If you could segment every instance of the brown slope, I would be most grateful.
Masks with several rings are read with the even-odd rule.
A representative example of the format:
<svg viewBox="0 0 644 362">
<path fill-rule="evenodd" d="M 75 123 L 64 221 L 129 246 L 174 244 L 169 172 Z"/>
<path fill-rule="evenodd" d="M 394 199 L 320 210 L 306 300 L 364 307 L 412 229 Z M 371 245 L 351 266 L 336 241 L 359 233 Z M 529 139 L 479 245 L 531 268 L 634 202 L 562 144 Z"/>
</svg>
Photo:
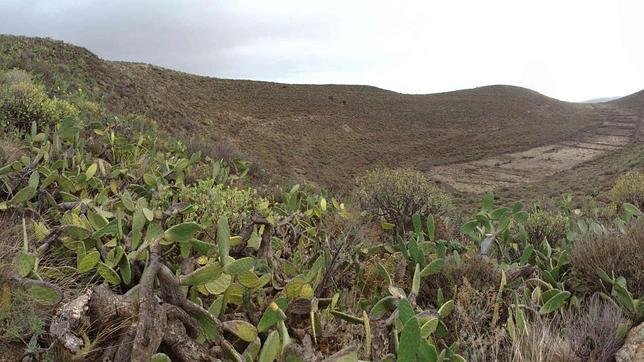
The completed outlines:
<svg viewBox="0 0 644 362">
<path fill-rule="evenodd" d="M 242 150 L 265 164 L 269 169 L 286 176 L 299 176 L 326 186 L 338 187 L 366 169 L 380 165 L 405 166 L 428 170 L 431 166 L 472 160 L 523 150 L 568 139 L 584 130 L 598 126 L 602 119 L 596 114 L 596 106 L 562 102 L 523 88 L 508 86 L 494 86 L 430 95 L 406 95 L 367 86 L 327 85 L 296 85 L 240 80 L 229 80 L 197 76 L 143 64 L 104 61 L 82 48 L 45 39 L 0 36 L 0 66 L 17 66 L 42 74 L 45 81 L 58 85 L 62 82 L 70 88 L 82 87 L 113 111 L 144 114 L 156 120 L 170 131 L 217 138 L 228 137 Z"/>
<path fill-rule="evenodd" d="M 644 112 L 644 90 L 619 98 L 610 102 L 610 104 L 617 106 L 621 108 L 626 108 L 633 111 L 638 112 Z"/>
</svg>

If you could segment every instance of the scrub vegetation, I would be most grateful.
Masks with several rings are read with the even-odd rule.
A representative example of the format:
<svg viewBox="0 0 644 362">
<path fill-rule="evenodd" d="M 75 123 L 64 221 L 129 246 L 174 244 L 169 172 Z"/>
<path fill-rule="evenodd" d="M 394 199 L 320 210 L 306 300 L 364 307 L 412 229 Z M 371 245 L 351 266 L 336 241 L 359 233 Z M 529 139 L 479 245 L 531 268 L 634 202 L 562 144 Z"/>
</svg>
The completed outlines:
<svg viewBox="0 0 644 362">
<path fill-rule="evenodd" d="M 77 88 L 51 87 L 52 82 L 98 84 L 84 78 L 83 68 L 40 69 L 25 59 L 3 60 L 0 70 L 0 273 L 0 348 L 3 358 L 44 360 L 183 361 L 231 360 L 236 361 L 464 361 L 511 361 L 612 360 L 631 326 L 644 321 L 643 276 L 644 229 L 642 175 L 637 166 L 614 176 L 613 187 L 583 198 L 561 193 L 528 203 L 497 196 L 492 191 L 474 196 L 472 205 L 420 172 L 410 168 L 379 167 L 350 180 L 350 192 L 340 192 L 296 178 L 267 176 L 257 162 L 223 138 L 214 144 L 197 136 L 168 132 L 153 115 L 119 111 Z"/>
</svg>

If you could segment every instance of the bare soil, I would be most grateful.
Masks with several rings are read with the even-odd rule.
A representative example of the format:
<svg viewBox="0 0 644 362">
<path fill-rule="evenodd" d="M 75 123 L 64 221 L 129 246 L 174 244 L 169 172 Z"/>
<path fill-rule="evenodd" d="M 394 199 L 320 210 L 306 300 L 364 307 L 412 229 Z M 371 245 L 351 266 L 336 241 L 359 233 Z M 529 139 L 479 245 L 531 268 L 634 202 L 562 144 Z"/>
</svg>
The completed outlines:
<svg viewBox="0 0 644 362">
<path fill-rule="evenodd" d="M 632 140 L 636 142 L 638 129 L 644 121 L 636 114 L 615 109 L 607 108 L 600 113 L 607 119 L 595 127 L 587 130 L 569 139 L 519 152 L 515 152 L 464 163 L 458 163 L 436 167 L 431 172 L 432 177 L 439 182 L 447 184 L 460 192 L 479 193 L 495 190 L 503 187 L 508 188 L 524 183 L 532 183 L 542 181 L 554 175 L 574 168 L 581 164 L 622 148 Z"/>
</svg>

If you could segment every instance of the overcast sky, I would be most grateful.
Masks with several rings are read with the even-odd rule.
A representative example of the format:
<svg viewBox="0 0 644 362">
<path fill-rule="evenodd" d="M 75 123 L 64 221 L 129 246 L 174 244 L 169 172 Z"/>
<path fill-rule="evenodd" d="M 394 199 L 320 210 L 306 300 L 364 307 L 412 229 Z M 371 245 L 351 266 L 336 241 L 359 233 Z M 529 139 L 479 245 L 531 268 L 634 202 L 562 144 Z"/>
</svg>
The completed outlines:
<svg viewBox="0 0 644 362">
<path fill-rule="evenodd" d="M 366 1 L 324 1 L 156 0 L 0 0 L 0 33 L 51 37 L 84 46 L 105 59 L 139 61 L 203 75 L 297 83 L 326 83 L 367 84 L 406 93 L 431 93 L 492 84 L 509 84 L 523 86 L 563 100 L 576 101 L 607 96 L 625 95 L 644 89 L 644 1 L 543 0 L 525 1 L 514 0 Z"/>
</svg>

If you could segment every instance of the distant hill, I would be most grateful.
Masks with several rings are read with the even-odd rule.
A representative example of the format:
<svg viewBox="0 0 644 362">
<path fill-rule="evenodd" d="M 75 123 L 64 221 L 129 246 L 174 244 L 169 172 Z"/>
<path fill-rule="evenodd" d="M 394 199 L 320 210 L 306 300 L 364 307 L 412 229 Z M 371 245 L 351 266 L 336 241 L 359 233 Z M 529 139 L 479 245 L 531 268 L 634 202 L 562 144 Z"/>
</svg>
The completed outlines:
<svg viewBox="0 0 644 362">
<path fill-rule="evenodd" d="M 298 85 L 242 80 L 233 80 L 198 76 L 144 64 L 102 60 L 85 49 L 54 40 L 0 35 L 0 67 L 19 67 L 39 75 L 47 83 L 63 92 L 81 88 L 91 97 L 100 101 L 110 110 L 124 114 L 135 113 L 150 117 L 168 131 L 213 139 L 227 138 L 245 153 L 279 175 L 304 178 L 329 187 L 342 186 L 364 170 L 378 166 L 407 166 L 425 170 L 435 165 L 463 162 L 506 153 L 520 151 L 569 138 L 601 123 L 603 117 L 596 111 L 622 101 L 599 105 L 563 102 L 524 88 L 500 85 L 430 95 L 407 95 L 368 86 L 352 85 Z"/>
<path fill-rule="evenodd" d="M 619 99 L 620 98 L 622 98 L 618 96 L 614 97 L 605 97 L 586 100 L 579 103 L 604 103 Z"/>
</svg>

